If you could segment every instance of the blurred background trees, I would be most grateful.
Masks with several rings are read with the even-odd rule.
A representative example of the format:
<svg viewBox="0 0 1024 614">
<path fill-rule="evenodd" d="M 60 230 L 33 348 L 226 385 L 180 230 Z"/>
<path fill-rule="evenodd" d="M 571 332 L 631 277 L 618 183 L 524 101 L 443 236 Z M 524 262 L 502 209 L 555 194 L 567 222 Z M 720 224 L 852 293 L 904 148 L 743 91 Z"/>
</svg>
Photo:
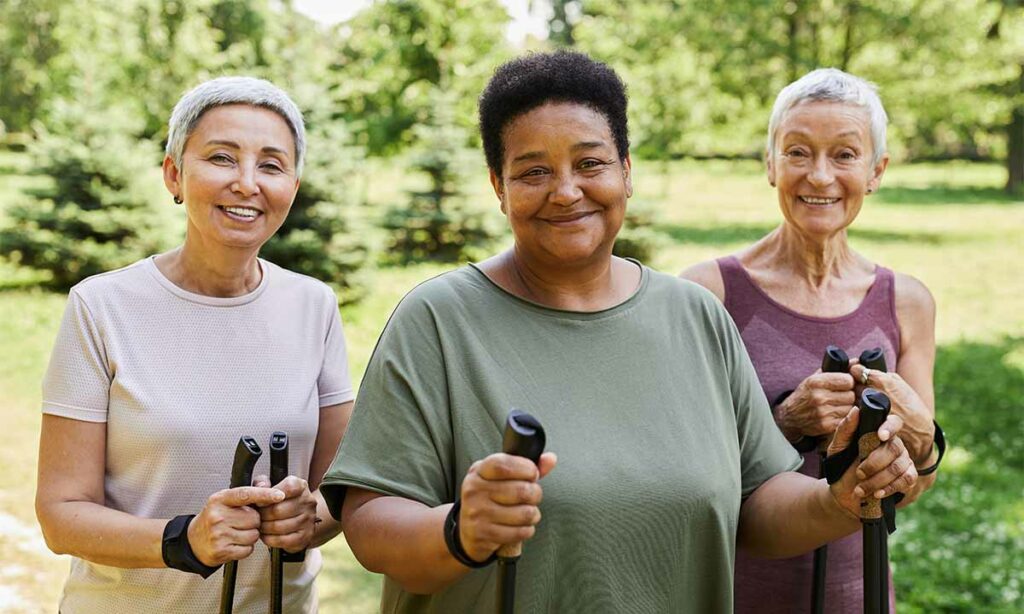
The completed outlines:
<svg viewBox="0 0 1024 614">
<path fill-rule="evenodd" d="M 1007 168 L 1006 190 L 1019 194 L 1024 190 L 1024 8 L 1019 0 L 653 0 L 625 3 L 614 0 L 530 0 L 529 7 L 547 14 L 548 36 L 513 43 L 505 36 L 511 19 L 502 3 L 489 0 L 377 0 L 340 24 L 324 25 L 299 12 L 290 0 L 4 0 L 0 34 L 0 133 L 11 148 L 68 138 L 68 151 L 88 147 L 78 124 L 108 117 L 105 134 L 156 167 L 170 109 L 183 91 L 214 75 L 243 73 L 269 78 L 289 90 L 311 118 L 311 161 L 294 213 L 265 254 L 281 263 L 329 280 L 356 297 L 358 271 L 387 251 L 391 261 L 463 259 L 494 236 L 461 198 L 460 170 L 480 162 L 475 125 L 475 100 L 495 65 L 523 50 L 568 47 L 591 53 L 621 71 L 631 92 L 632 155 L 649 160 L 762 156 L 766 121 L 774 95 L 787 82 L 818 66 L 838 66 L 878 83 L 891 118 L 890 151 L 899 160 L 1000 160 Z M 393 161 L 413 175 L 424 172 L 430 185 L 412 194 L 399 193 L 384 208 L 366 208 L 366 161 Z M 116 155 L 92 149 L 75 172 L 93 172 L 98 186 L 109 181 L 99 158 Z M 62 181 L 41 202 L 52 203 L 52 214 L 77 198 Z M 9 233 L 0 251 L 29 263 L 28 247 Z M 94 203 L 98 208 L 129 207 L 123 198 Z M 649 215 L 637 215 L 635 229 L 653 224 Z M 654 246 L 637 232 L 640 255 Z M 38 173 L 64 172 L 42 163 Z"/>
</svg>

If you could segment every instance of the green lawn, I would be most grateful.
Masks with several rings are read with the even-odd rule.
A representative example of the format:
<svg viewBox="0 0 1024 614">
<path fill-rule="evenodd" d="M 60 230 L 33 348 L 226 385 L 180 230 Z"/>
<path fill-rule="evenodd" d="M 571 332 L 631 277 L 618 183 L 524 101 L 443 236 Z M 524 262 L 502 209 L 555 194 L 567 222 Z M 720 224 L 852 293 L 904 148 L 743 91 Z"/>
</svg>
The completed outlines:
<svg viewBox="0 0 1024 614">
<path fill-rule="evenodd" d="M 995 165 L 948 164 L 892 166 L 880 193 L 868 200 L 850 235 L 854 246 L 882 264 L 916 276 L 930 287 L 938 303 L 937 411 L 951 445 L 936 488 L 901 515 L 891 548 L 901 612 L 997 612 L 1024 611 L 1024 420 L 1024 203 L 1008 199 L 999 190 L 1004 172 Z M 0 448 L 0 611 L 53 612 L 68 562 L 45 551 L 34 525 L 32 503 L 39 418 L 39 384 L 63 305 L 64 297 L 24 287 L 34 279 L 30 273 L 0 264 L 0 287 L 14 288 L 0 292 L 0 397 L 6 418 L 6 444 Z M 673 273 L 694 262 L 733 251 L 763 235 L 779 221 L 777 205 L 758 164 L 750 162 L 684 162 L 667 165 L 637 161 L 634 205 L 654 210 L 663 242 L 651 266 Z M 364 303 L 342 309 L 355 379 L 359 379 L 376 339 L 393 307 L 408 288 L 447 267 L 427 264 L 418 267 L 380 269 L 369 276 L 374 282 Z M 325 568 L 320 580 L 323 613 L 373 612 L 378 604 L 379 577 L 363 572 L 341 538 L 325 547 Z M 26 177 L 25 158 L 0 152 L 0 209 L 21 189 L 38 184 L 38 178 Z M 401 171 L 378 167 L 367 191 L 371 203 L 384 204 L 401 197 Z M 475 202 L 499 215 L 482 169 L 467 188 Z"/>
</svg>

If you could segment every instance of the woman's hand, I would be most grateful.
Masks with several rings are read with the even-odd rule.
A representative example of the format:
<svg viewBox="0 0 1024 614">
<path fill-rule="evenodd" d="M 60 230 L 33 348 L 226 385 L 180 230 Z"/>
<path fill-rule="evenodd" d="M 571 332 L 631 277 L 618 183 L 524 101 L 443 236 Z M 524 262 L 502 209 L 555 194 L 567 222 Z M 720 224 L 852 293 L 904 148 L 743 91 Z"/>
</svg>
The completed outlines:
<svg viewBox="0 0 1024 614">
<path fill-rule="evenodd" d="M 932 455 L 934 436 L 934 424 L 931 411 L 910 385 L 897 373 L 892 373 L 875 370 L 869 370 L 867 381 L 863 379 L 865 368 L 854 361 L 850 368 L 850 374 L 858 384 L 858 391 L 863 386 L 872 387 L 886 394 L 891 401 L 892 411 L 903 420 L 904 426 L 900 433 L 900 438 L 904 440 L 916 465 L 922 467 L 930 466 L 929 459 Z"/>
<path fill-rule="evenodd" d="M 854 377 L 847 373 L 825 373 L 820 370 L 802 381 L 792 394 L 776 407 L 774 413 L 776 422 L 788 440 L 794 442 L 805 436 L 817 437 L 833 433 L 840 422 L 848 413 L 855 402 L 854 385 Z"/>
<path fill-rule="evenodd" d="M 307 548 L 313 539 L 317 520 L 317 500 L 310 491 L 306 480 L 293 476 L 288 476 L 273 488 L 285 492 L 285 499 L 277 503 L 259 508 L 260 523 L 259 528 L 260 539 L 269 547 L 282 549 L 288 552 L 297 552 Z M 270 487 L 270 480 L 265 476 L 259 476 L 253 481 L 256 486 Z"/>
<path fill-rule="evenodd" d="M 900 437 L 896 436 L 903 426 L 903 420 L 897 415 L 891 413 L 877 432 L 882 443 L 863 462 L 852 464 L 840 480 L 830 486 L 832 494 L 842 508 L 859 517 L 861 500 L 868 497 L 882 499 L 898 492 L 909 492 L 917 481 L 917 471 Z M 840 422 L 828 449 L 828 455 L 839 453 L 855 440 L 860 409 L 855 407 Z"/>
<path fill-rule="evenodd" d="M 202 510 L 188 526 L 188 540 L 195 555 L 203 563 L 209 566 L 216 566 L 232 560 L 244 559 L 252 553 L 255 543 L 259 540 L 260 514 L 253 506 L 270 506 L 285 499 L 285 493 L 278 489 L 250 486 L 221 490 L 210 496 Z"/>
<path fill-rule="evenodd" d="M 476 462 L 470 467 L 462 484 L 459 539 L 467 555 L 477 561 L 484 561 L 503 545 L 521 542 L 533 536 L 541 515 L 539 508 L 543 493 L 538 481 L 555 467 L 558 458 L 552 453 L 542 453 L 538 466 L 526 458 L 500 453 L 496 453 Z"/>
</svg>

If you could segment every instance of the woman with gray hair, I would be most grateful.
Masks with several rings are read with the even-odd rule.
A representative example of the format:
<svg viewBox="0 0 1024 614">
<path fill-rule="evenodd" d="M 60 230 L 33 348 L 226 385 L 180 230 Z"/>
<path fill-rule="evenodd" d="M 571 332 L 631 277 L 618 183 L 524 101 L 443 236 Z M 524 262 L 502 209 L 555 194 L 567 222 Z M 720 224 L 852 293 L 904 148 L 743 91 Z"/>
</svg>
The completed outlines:
<svg viewBox="0 0 1024 614">
<path fill-rule="evenodd" d="M 780 430 L 805 458 L 801 472 L 818 478 L 821 465 L 816 443 L 832 434 L 854 404 L 855 396 L 864 385 L 884 391 L 893 402 L 893 413 L 902 420 L 901 437 L 920 477 L 904 505 L 934 483 L 937 462 L 933 383 L 935 303 L 922 282 L 876 264 L 850 247 L 846 231 L 860 212 L 865 196 L 877 191 L 889 161 L 885 141 L 887 117 L 873 84 L 835 69 L 818 69 L 784 88 L 777 97 L 769 124 L 766 157 L 768 181 L 776 190 L 783 219 L 779 226 L 762 239 L 732 255 L 696 264 L 681 274 L 711 290 L 723 303 L 738 327 Z M 762 613 L 808 611 L 812 598 L 812 574 L 825 572 L 824 612 L 862 612 L 861 536 L 854 534 L 828 545 L 827 555 L 812 563 L 812 554 L 777 560 L 756 559 L 740 551 L 737 556 L 735 583 L 736 611 Z M 821 373 L 822 354 L 828 345 L 837 345 L 854 357 L 869 349 L 882 348 L 888 372 L 866 368 L 854 358 L 848 373 Z"/>
<path fill-rule="evenodd" d="M 284 222 L 298 189 L 306 146 L 302 114 L 285 93 L 265 80 L 227 76 L 203 83 L 182 97 L 173 111 L 163 169 L 164 184 L 188 217 L 184 244 L 121 269 L 88 278 L 72 289 L 43 385 L 43 410 L 36 509 L 46 542 L 54 552 L 73 556 L 60 607 L 62 612 L 216 612 L 220 591 L 219 576 L 203 581 L 226 562 L 246 559 L 238 568 L 235 612 L 264 611 L 268 601 L 268 546 L 295 553 L 311 547 L 303 562 L 284 565 L 285 612 L 316 611 L 315 577 L 322 563 L 316 547 L 339 532 L 316 488 L 337 447 L 350 414 L 353 396 L 336 298 L 329 286 L 257 258 L 260 248 Z M 275 485 L 260 474 L 251 485 L 227 489 L 236 443 L 247 434 L 264 446 L 275 430 L 289 434 L 289 476 Z M 255 473 L 267 474 L 266 460 L 258 461 Z"/>
</svg>

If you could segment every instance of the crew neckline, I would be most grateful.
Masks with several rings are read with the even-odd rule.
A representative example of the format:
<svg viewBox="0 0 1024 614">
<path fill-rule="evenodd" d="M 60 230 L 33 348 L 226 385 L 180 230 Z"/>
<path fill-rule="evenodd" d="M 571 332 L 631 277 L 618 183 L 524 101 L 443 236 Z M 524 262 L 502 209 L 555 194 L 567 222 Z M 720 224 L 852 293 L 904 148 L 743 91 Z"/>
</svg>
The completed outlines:
<svg viewBox="0 0 1024 614">
<path fill-rule="evenodd" d="M 536 312 L 555 317 L 579 320 L 591 320 L 600 319 L 614 315 L 632 307 L 646 293 L 649 283 L 649 269 L 637 260 L 630 258 L 624 259 L 640 268 L 640 281 L 636 289 L 620 303 L 597 311 L 578 311 L 551 307 L 519 296 L 510 292 L 498 284 L 479 268 L 478 263 L 469 263 L 469 268 L 484 280 L 486 284 L 508 300 L 520 306 Z"/>
<path fill-rule="evenodd" d="M 257 262 L 261 272 L 261 280 L 258 286 L 251 292 L 235 297 L 216 297 L 199 294 L 184 289 L 177 285 L 165 276 L 156 265 L 154 255 L 144 261 L 145 268 L 156 281 L 167 291 L 180 298 L 191 302 L 214 307 L 232 307 L 247 304 L 257 299 L 265 290 L 268 285 L 270 276 L 270 268 L 266 262 L 257 257 Z"/>
</svg>

